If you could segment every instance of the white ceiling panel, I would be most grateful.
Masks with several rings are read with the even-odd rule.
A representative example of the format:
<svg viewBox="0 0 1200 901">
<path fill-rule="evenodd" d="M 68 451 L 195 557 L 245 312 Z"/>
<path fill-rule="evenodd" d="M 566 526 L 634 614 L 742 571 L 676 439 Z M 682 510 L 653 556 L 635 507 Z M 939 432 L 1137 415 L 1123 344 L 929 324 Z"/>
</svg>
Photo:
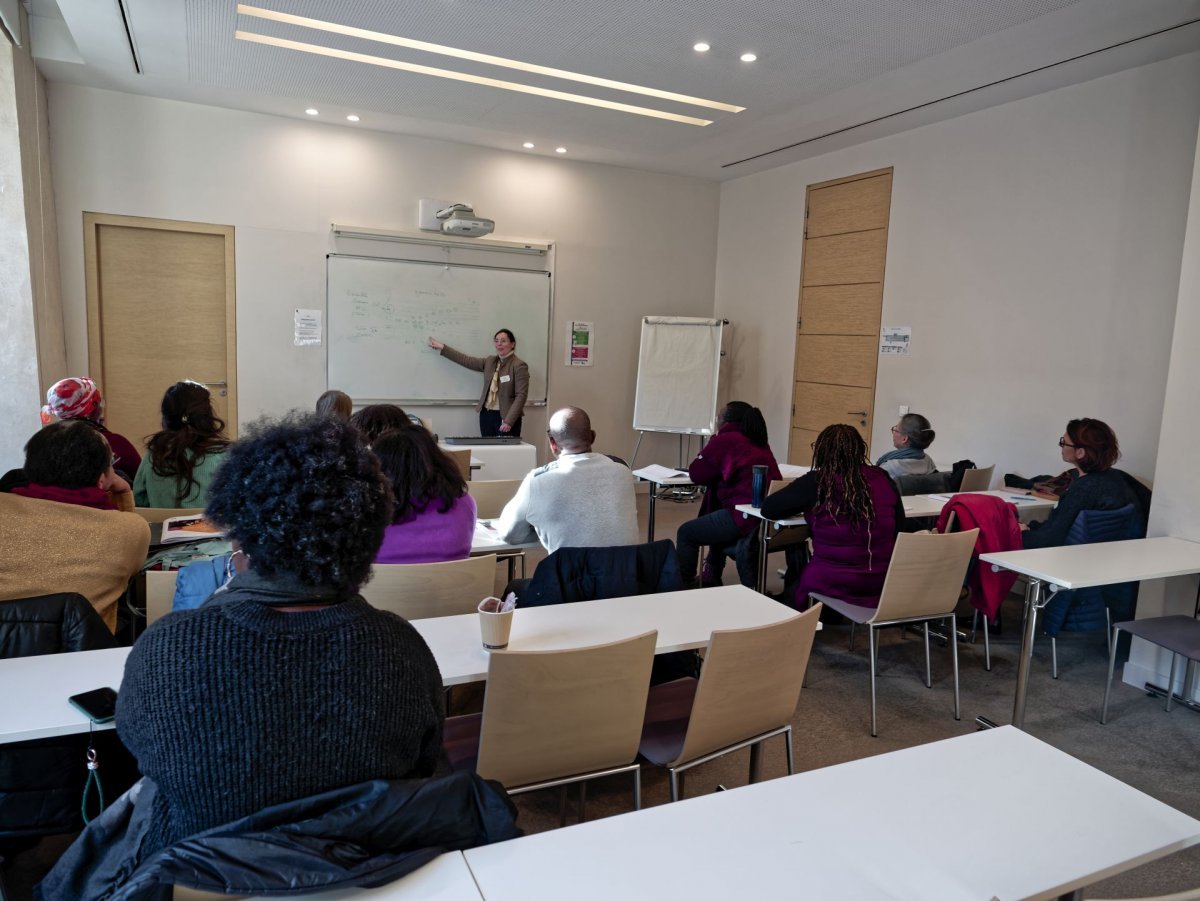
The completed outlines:
<svg viewBox="0 0 1200 901">
<path fill-rule="evenodd" d="M 521 141 L 569 145 L 571 157 L 711 178 L 732 177 L 911 126 L 1200 47 L 1200 0 L 252 0 L 249 6 L 744 106 L 736 114 L 238 13 L 235 0 L 126 0 L 144 75 L 133 74 L 124 30 L 113 28 L 112 9 L 93 0 L 32 0 L 34 14 L 63 21 L 84 62 L 70 62 L 61 35 L 40 54 L 35 30 L 34 53 L 48 78 L 302 118 L 309 104 L 322 109 L 322 119 L 350 126 L 444 137 L 488 146 L 517 149 Z M 711 120 L 701 127 L 235 39 L 236 31 L 525 84 Z M 362 124 L 351 126 L 343 118 L 350 111 L 363 116 Z M 713 45 L 705 55 L 690 47 L 700 39 Z M 749 49 L 759 60 L 748 65 L 737 57 Z"/>
</svg>

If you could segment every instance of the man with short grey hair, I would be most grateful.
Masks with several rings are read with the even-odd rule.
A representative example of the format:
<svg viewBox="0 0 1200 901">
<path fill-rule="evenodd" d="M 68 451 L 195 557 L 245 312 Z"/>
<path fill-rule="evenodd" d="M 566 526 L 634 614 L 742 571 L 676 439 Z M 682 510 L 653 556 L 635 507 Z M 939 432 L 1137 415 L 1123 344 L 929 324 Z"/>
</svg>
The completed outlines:
<svg viewBox="0 0 1200 901">
<path fill-rule="evenodd" d="M 595 439 L 588 414 L 578 407 L 564 407 L 550 417 L 548 432 L 550 447 L 558 459 L 529 473 L 497 521 L 497 530 L 502 540 L 512 544 L 529 543 L 535 536 L 551 553 L 561 547 L 599 547 L 637 544 L 639 540 L 633 476 L 628 467 L 592 450 Z"/>
</svg>

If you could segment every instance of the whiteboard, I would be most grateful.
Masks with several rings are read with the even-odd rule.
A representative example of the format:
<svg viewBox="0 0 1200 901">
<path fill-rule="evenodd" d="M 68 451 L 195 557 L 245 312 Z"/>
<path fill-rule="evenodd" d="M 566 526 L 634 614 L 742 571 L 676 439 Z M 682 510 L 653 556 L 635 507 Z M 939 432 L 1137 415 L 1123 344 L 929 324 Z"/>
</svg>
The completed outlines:
<svg viewBox="0 0 1200 901">
<path fill-rule="evenodd" d="M 710 435 L 715 432 L 718 381 L 724 320 L 683 317 L 643 317 L 633 426 L 634 430 Z"/>
<path fill-rule="evenodd" d="M 551 306 L 551 277 L 546 270 L 523 270 L 331 254 L 328 258 L 327 301 L 328 355 L 328 386 L 347 392 L 357 402 L 383 401 L 441 403 L 477 403 L 482 389 L 482 375 L 448 361 L 427 345 L 430 335 L 471 356 L 485 357 L 494 354 L 492 339 L 497 329 L 508 328 L 517 336 L 517 356 L 528 364 L 530 375 L 529 403 L 546 402 Z"/>
</svg>

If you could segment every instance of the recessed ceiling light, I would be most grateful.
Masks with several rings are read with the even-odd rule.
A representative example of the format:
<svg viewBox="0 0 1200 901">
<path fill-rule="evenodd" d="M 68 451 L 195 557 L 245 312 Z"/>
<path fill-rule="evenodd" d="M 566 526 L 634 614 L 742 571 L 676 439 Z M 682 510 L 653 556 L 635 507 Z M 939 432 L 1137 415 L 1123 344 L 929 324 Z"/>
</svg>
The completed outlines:
<svg viewBox="0 0 1200 901">
<path fill-rule="evenodd" d="M 346 116 L 346 119 L 351 122 L 359 122 L 361 118 L 357 115 L 351 114 Z"/>
<path fill-rule="evenodd" d="M 556 148 L 556 153 L 563 154 L 567 153 L 567 149 L 561 146 Z"/>
<path fill-rule="evenodd" d="M 697 52 L 708 52 L 711 48 L 709 44 L 705 42 L 699 42 L 693 45 L 693 50 Z"/>
<path fill-rule="evenodd" d="M 235 38 L 287 49 L 378 66 L 514 91 L 539 96 L 699 126 L 709 125 L 713 121 L 694 117 L 577 94 L 416 64 L 279 38 L 250 32 L 236 31 Z"/>
<path fill-rule="evenodd" d="M 527 141 L 528 142 L 524 142 L 522 146 L 526 149 L 534 149 L 535 144 Z"/>
<path fill-rule="evenodd" d="M 307 108 L 305 111 L 306 114 L 310 116 L 317 116 L 320 112 L 315 108 Z"/>
<path fill-rule="evenodd" d="M 564 70 L 403 37 L 255 7 L 238 3 L 237 12 L 241 14 L 387 44 L 543 75 L 694 105 L 736 113 L 743 111 L 744 107 Z M 440 74 L 447 71 L 411 64 L 392 65 L 399 69 L 503 87 L 510 83 L 456 73 Z M 267 38 L 263 35 L 238 31 L 234 37 L 298 49 L 293 42 Z M 557 93 L 546 94 L 540 89 L 526 93 L 541 93 L 561 99 L 572 99 L 577 95 Z M 341 57 L 363 61 L 377 59 L 356 54 Z M 325 55 L 343 56 L 340 52 Z"/>
<path fill-rule="evenodd" d="M 740 60 L 747 63 L 757 61 L 757 55 L 751 52 L 746 52 L 748 53 L 744 53 L 740 56 Z"/>
</svg>

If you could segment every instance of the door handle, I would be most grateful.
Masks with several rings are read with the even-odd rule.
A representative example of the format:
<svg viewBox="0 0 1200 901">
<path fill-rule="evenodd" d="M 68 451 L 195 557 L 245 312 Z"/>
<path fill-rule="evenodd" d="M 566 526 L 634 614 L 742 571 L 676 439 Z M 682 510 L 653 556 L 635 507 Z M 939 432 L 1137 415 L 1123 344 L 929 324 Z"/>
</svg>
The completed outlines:
<svg viewBox="0 0 1200 901">
<path fill-rule="evenodd" d="M 219 396 L 223 397 L 227 396 L 227 390 L 228 386 L 226 381 L 222 380 L 223 381 L 206 382 L 202 383 L 207 387 L 212 388 L 219 388 Z"/>
<path fill-rule="evenodd" d="M 848 411 L 846 415 L 850 415 L 864 417 L 868 415 L 867 411 Z"/>
</svg>

